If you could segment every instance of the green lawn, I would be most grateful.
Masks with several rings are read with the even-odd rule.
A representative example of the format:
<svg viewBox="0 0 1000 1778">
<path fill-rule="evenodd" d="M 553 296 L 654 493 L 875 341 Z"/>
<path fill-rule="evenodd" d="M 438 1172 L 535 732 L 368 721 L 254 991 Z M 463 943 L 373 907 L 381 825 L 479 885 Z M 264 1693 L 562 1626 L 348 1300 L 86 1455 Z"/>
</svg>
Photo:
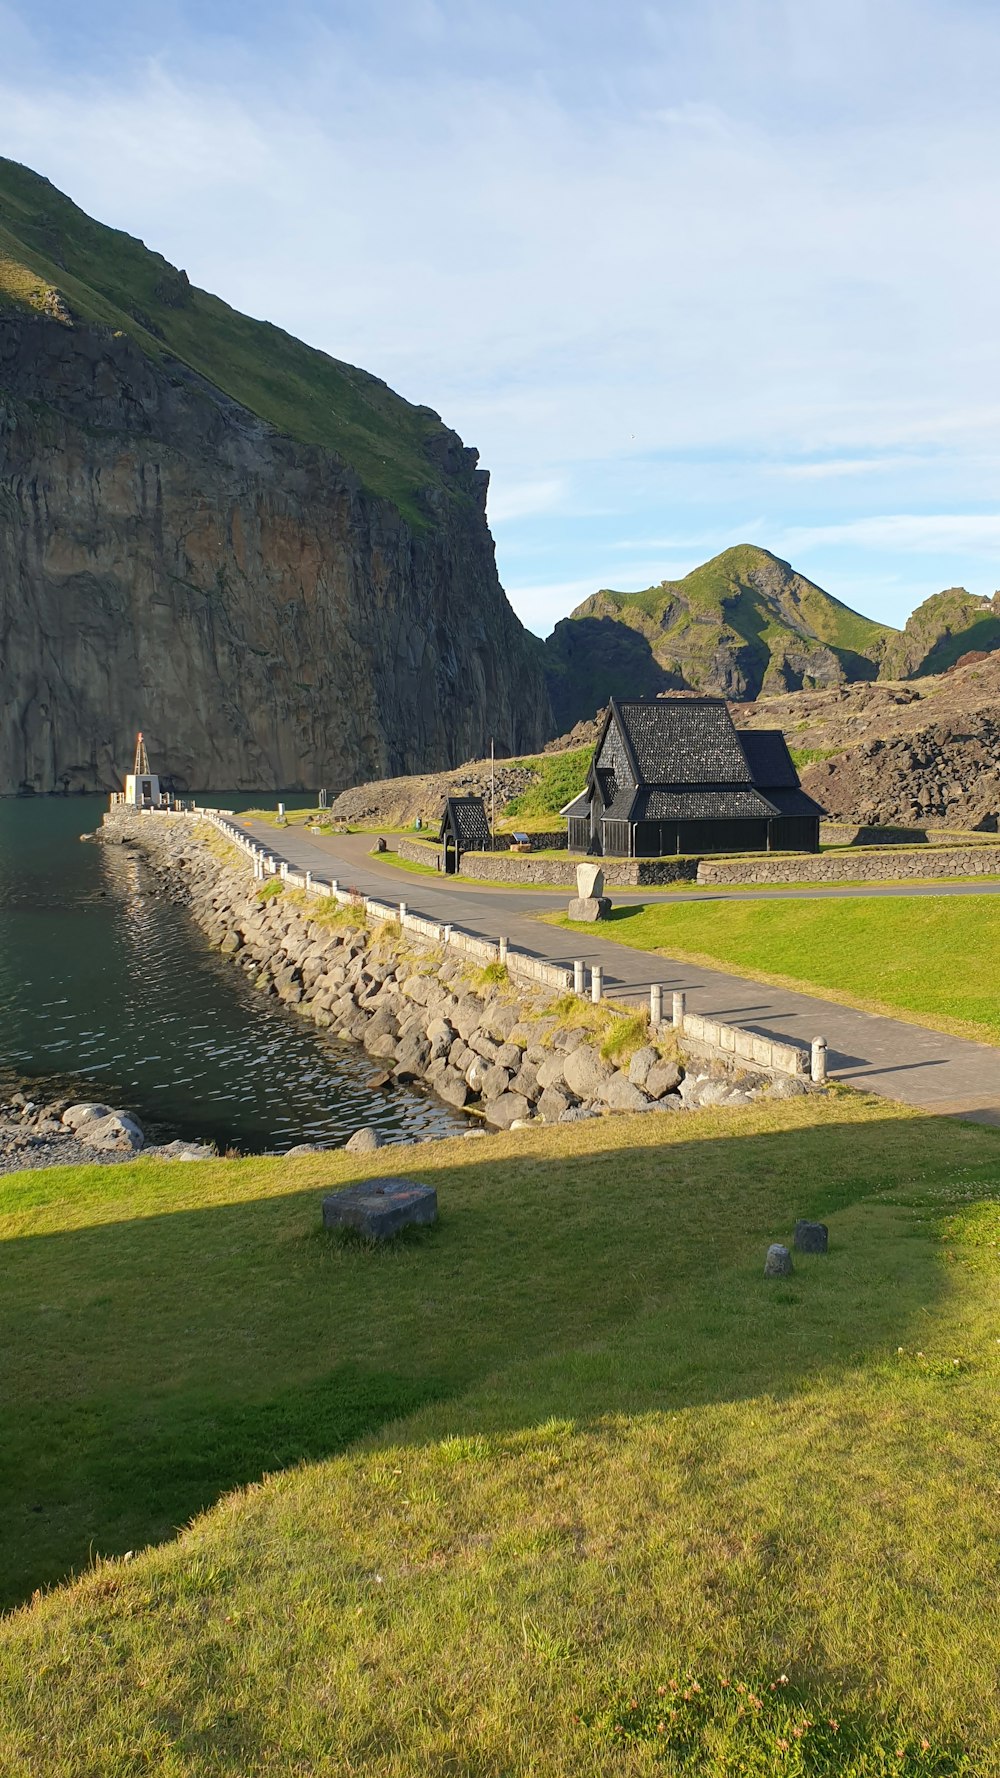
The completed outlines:
<svg viewBox="0 0 1000 1778">
<path fill-rule="evenodd" d="M 686 1118 L 632 1118 L 394 1150 L 391 1169 L 438 1184 L 441 1225 L 380 1252 L 324 1235 L 318 1225 L 321 1188 L 387 1170 L 384 1156 L 83 1168 L 12 1177 L 2 1182 L 4 1428 L 0 1570 L 10 1604 L 75 1568 L 79 1575 L 0 1624 L 0 1772 L 21 1778 L 458 1774 L 560 1778 L 567 1774 L 848 1775 L 997 1774 L 1000 1708 L 995 1682 L 998 1575 L 996 1521 L 1000 1136 L 836 1091 L 821 1100 Z M 792 1280 L 764 1283 L 762 1255 L 804 1213 L 830 1222 L 830 1255 L 798 1258 Z"/>
<path fill-rule="evenodd" d="M 619 905 L 601 928 L 602 937 L 635 947 L 731 969 L 755 979 L 784 982 L 854 1004 L 890 1012 L 930 1026 L 992 1043 L 1000 1043 L 1000 984 L 990 963 L 1000 945 L 1000 896 L 852 897 L 822 900 L 718 901 Z"/>
</svg>

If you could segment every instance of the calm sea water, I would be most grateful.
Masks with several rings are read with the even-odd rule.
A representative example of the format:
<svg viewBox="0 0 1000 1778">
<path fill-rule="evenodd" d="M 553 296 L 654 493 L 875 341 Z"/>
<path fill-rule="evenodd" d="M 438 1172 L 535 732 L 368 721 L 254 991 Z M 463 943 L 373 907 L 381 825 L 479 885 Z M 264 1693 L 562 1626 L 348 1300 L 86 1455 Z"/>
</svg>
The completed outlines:
<svg viewBox="0 0 1000 1778">
<path fill-rule="evenodd" d="M 459 1114 L 412 1089 L 369 1090 L 375 1066 L 359 1048 L 338 1042 L 253 990 L 238 969 L 212 952 L 185 911 L 154 897 L 140 858 L 129 850 L 80 844 L 79 835 L 96 827 L 107 805 L 105 797 L 0 799 L 0 1095 L 28 1082 L 40 1097 L 68 1089 L 133 1110 L 151 1137 L 206 1139 L 247 1152 L 286 1148 L 301 1140 L 338 1144 L 363 1122 L 398 1140 L 467 1128 Z M 219 806 L 242 808 L 255 800 L 219 793 Z M 306 799 L 287 797 L 288 806 L 302 806 Z"/>
</svg>

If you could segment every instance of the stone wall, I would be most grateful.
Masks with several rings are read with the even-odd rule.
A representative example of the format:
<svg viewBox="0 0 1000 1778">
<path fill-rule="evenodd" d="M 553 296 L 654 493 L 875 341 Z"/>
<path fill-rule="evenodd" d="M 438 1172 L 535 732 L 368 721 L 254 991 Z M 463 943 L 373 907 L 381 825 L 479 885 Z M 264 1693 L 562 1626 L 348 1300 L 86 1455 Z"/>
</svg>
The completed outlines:
<svg viewBox="0 0 1000 1778">
<path fill-rule="evenodd" d="M 116 810 L 106 817 L 100 838 L 141 845 L 162 892 L 185 905 L 223 955 L 245 970 L 255 986 L 341 1038 L 362 1043 L 385 1080 L 423 1082 L 447 1103 L 467 1109 L 495 1129 L 530 1120 L 573 1121 L 614 1111 L 685 1111 L 705 1105 L 742 1105 L 775 1086 L 766 1073 L 773 1060 L 756 1059 L 751 1035 L 736 1032 L 727 1052 L 719 1024 L 689 1015 L 683 1025 L 704 1058 L 690 1065 L 677 1051 L 676 1034 L 668 1023 L 649 1026 L 632 1055 L 621 1064 L 600 1054 L 612 1008 L 592 1015 L 596 1029 L 553 1011 L 554 990 L 565 993 L 571 977 L 564 967 L 516 953 L 388 904 L 353 896 L 282 867 L 279 876 L 254 877 L 248 838 L 222 816 L 144 815 Z M 791 1060 L 783 1090 L 804 1090 L 802 1052 L 787 1046 Z M 204 838 L 209 825 L 229 842 L 228 854 Z"/>
<path fill-rule="evenodd" d="M 973 844 L 968 846 L 877 851 L 862 850 L 790 857 L 702 860 L 696 876 L 699 884 L 771 883 L 776 884 L 827 883 L 963 876 L 1000 876 L 1000 845 Z"/>
<path fill-rule="evenodd" d="M 543 884 L 570 887 L 574 884 L 576 865 L 585 861 L 582 855 L 572 854 L 563 859 L 547 859 L 527 854 L 470 852 L 463 855 L 459 874 L 469 877 L 512 884 Z M 620 860 L 610 859 L 586 860 L 600 864 L 608 887 L 664 886 L 671 883 L 697 880 L 698 858 Z"/>
</svg>

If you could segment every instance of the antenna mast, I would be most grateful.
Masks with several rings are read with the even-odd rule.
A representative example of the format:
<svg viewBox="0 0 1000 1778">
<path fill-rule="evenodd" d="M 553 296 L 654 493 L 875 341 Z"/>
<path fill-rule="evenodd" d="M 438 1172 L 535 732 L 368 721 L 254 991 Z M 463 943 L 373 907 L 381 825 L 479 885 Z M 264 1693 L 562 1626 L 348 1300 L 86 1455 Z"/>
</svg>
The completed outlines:
<svg viewBox="0 0 1000 1778">
<path fill-rule="evenodd" d="M 142 731 L 138 731 L 133 773 L 135 777 L 150 775 L 150 771 L 147 752 Z"/>
</svg>

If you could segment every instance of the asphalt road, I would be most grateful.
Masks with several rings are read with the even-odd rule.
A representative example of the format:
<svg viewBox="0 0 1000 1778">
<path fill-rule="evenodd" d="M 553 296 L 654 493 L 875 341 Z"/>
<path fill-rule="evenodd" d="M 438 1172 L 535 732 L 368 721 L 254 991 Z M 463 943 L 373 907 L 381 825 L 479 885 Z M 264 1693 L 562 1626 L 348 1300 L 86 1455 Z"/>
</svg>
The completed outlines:
<svg viewBox="0 0 1000 1778">
<path fill-rule="evenodd" d="M 600 963 L 608 996 L 629 999 L 647 995 L 651 982 L 660 981 L 666 993 L 683 988 L 689 1009 L 754 1030 L 808 1044 L 818 1035 L 827 1038 L 829 1074 L 842 1082 L 933 1113 L 959 1116 L 1000 1127 L 1000 1049 L 932 1031 L 922 1026 L 850 1008 L 822 998 L 762 984 L 724 971 L 706 969 L 601 939 L 599 926 L 591 934 L 540 924 L 537 915 L 557 910 L 564 893 L 478 886 L 403 871 L 370 855 L 372 835 L 318 836 L 294 827 L 277 829 L 263 822 L 246 822 L 247 830 L 294 868 L 390 902 L 405 901 L 411 911 L 493 940 L 503 935 L 516 948 L 553 961 Z M 929 894 L 997 893 L 1000 884 L 902 885 L 887 888 L 774 890 L 689 894 L 615 891 L 615 900 L 730 899 L 820 899 L 848 894 L 923 896 Z"/>
</svg>

